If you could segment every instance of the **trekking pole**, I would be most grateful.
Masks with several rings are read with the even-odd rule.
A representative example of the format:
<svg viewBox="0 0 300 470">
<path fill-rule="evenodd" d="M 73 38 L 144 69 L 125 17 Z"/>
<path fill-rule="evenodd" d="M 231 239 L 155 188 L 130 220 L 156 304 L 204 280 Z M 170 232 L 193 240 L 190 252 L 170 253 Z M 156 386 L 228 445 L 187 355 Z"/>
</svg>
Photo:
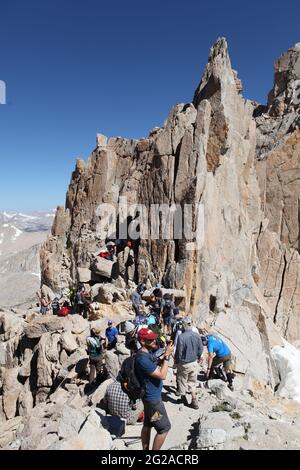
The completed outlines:
<svg viewBox="0 0 300 470">
<path fill-rule="evenodd" d="M 133 444 L 137 443 L 141 441 L 141 438 L 138 438 L 127 442 L 125 442 L 125 446 L 127 447 Z"/>
<path fill-rule="evenodd" d="M 75 364 L 68 373 L 66 377 L 61 381 L 55 390 L 56 391 L 60 388 L 65 381 L 70 377 L 70 374 L 73 370 L 75 366 L 76 368 L 76 364 Z M 77 375 L 78 377 L 78 372 Z"/>
</svg>

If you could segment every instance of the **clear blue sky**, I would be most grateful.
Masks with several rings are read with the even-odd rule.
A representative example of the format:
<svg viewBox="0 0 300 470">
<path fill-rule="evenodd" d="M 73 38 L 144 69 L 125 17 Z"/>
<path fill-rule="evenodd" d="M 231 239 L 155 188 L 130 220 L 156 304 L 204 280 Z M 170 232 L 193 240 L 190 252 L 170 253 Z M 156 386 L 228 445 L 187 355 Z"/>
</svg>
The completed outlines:
<svg viewBox="0 0 300 470">
<path fill-rule="evenodd" d="M 273 82 L 273 62 L 279 55 L 300 40 L 300 0 L 271 1 L 215 0 L 109 0 L 0 0 L 0 80 L 5 80 L 7 87 L 7 105 L 0 105 L 0 210 L 47 210 L 59 204 L 64 204 L 67 187 L 77 157 L 87 158 L 95 146 L 95 133 L 136 138 L 147 136 L 150 129 L 163 123 L 173 105 L 179 102 L 189 102 L 200 79 L 207 61 L 210 47 L 219 36 L 227 37 L 233 67 L 237 70 L 244 86 L 244 96 L 264 103 Z"/>
</svg>

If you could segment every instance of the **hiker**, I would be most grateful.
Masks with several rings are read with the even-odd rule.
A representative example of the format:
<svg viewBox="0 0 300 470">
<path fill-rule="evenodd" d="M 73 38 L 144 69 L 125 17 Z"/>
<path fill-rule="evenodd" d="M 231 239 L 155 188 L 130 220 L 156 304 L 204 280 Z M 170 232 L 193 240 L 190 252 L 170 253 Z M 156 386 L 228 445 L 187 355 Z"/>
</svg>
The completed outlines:
<svg viewBox="0 0 300 470">
<path fill-rule="evenodd" d="M 106 248 L 104 251 L 100 251 L 99 255 L 100 257 L 110 261 L 114 261 L 115 247 L 115 246 L 114 242 L 111 242 L 111 241 L 107 243 Z"/>
<path fill-rule="evenodd" d="M 171 340 L 174 341 L 174 355 L 176 352 L 176 350 L 179 336 L 181 335 L 184 329 L 184 321 L 185 317 L 180 316 L 180 314 L 179 314 L 176 319 L 176 323 L 174 324 L 173 331 L 171 335 Z M 191 329 L 192 331 L 200 336 L 199 333 L 198 328 L 193 325 L 192 324 Z"/>
<path fill-rule="evenodd" d="M 169 335 L 170 337 L 171 333 L 171 330 L 172 320 L 174 317 L 174 313 L 173 313 L 175 306 L 174 302 L 173 301 L 172 295 L 168 294 L 163 295 L 162 306 L 162 320 L 165 334 Z"/>
<path fill-rule="evenodd" d="M 234 375 L 232 371 L 231 365 L 232 361 L 231 355 L 231 351 L 225 342 L 220 338 L 213 334 L 209 333 L 204 340 L 204 344 L 207 345 L 208 353 L 208 364 L 206 378 L 208 380 L 213 377 L 213 368 L 219 364 L 223 364 L 227 379 L 228 383 L 228 388 L 232 391 L 234 390 L 233 385 L 233 381 Z"/>
<path fill-rule="evenodd" d="M 138 351 L 141 347 L 141 346 L 138 340 L 138 332 L 139 332 L 141 328 L 147 328 L 147 324 L 139 324 L 137 325 L 134 321 L 128 320 L 127 320 L 124 325 L 125 341 L 125 347 L 131 351 L 131 355 Z"/>
<path fill-rule="evenodd" d="M 42 287 L 38 292 L 37 290 L 36 294 L 38 298 L 40 306 L 40 313 L 43 315 L 47 314 L 49 307 L 51 303 L 51 299 L 49 293 Z"/>
<path fill-rule="evenodd" d="M 171 329 L 171 339 L 174 343 L 176 336 L 177 331 L 182 325 L 182 316 L 178 307 L 174 307 L 176 308 L 173 308 L 173 316 L 171 319 L 170 325 Z"/>
<path fill-rule="evenodd" d="M 107 340 L 107 350 L 111 350 L 112 349 L 116 346 L 117 342 L 118 330 L 113 324 L 112 320 L 108 320 L 107 327 L 105 331 L 105 333 Z"/>
<path fill-rule="evenodd" d="M 86 341 L 87 345 L 87 350 L 89 357 L 90 370 L 89 383 L 92 384 L 96 379 L 98 374 L 102 371 L 105 345 L 106 341 L 101 335 L 101 330 L 94 326 L 91 330 L 91 335 L 87 337 Z"/>
<path fill-rule="evenodd" d="M 161 317 L 162 299 L 159 297 L 157 297 L 153 294 L 152 294 L 150 299 L 147 303 L 146 301 L 146 306 L 149 306 L 151 313 L 155 316 L 156 320 L 156 323 L 159 325 L 161 321 Z"/>
<path fill-rule="evenodd" d="M 51 305 L 53 315 L 58 315 L 58 313 L 61 307 L 60 302 L 58 297 L 55 297 L 52 302 Z"/>
<path fill-rule="evenodd" d="M 113 416 L 117 416 L 122 419 L 126 420 L 126 425 L 134 425 L 139 421 L 143 419 L 143 404 L 141 400 L 137 400 L 134 405 L 127 394 L 122 391 L 120 374 L 119 373 L 115 380 L 107 387 L 103 400 L 101 401 L 101 405 L 103 405 L 107 413 Z"/>
<path fill-rule="evenodd" d="M 198 364 L 200 361 L 203 350 L 203 347 L 200 335 L 193 331 L 192 330 L 192 322 L 191 318 L 187 317 L 183 319 L 183 328 L 182 332 L 178 337 L 177 346 L 175 354 L 175 362 L 177 366 L 177 381 L 178 393 L 181 397 L 181 401 L 185 405 L 195 409 L 199 408 L 197 401 L 196 392 L 197 382 Z M 189 406 L 186 395 L 189 388 L 192 396 L 192 400 Z"/>
<path fill-rule="evenodd" d="M 77 291 L 76 294 L 75 298 L 76 300 L 76 313 L 77 313 L 83 316 L 85 311 L 85 298 L 84 294 L 85 292 L 85 288 L 84 286 L 80 286 Z"/>
<path fill-rule="evenodd" d="M 134 292 L 133 292 L 131 297 L 133 310 L 134 310 L 136 315 L 139 315 L 140 311 L 140 306 L 142 302 L 142 295 L 144 292 L 146 287 L 144 283 L 140 283 L 142 284 L 139 284 Z"/>
<path fill-rule="evenodd" d="M 160 299 L 162 300 L 163 295 L 161 287 L 162 287 L 160 283 L 157 283 L 155 286 L 155 287 L 152 293 L 155 297 Z"/>
<path fill-rule="evenodd" d="M 95 301 L 91 303 L 88 308 L 88 319 L 90 320 L 94 320 L 100 318 L 101 314 L 101 305 L 99 302 Z"/>
<path fill-rule="evenodd" d="M 154 427 L 157 433 L 154 439 L 152 450 L 160 450 L 171 427 L 171 426 L 161 395 L 163 381 L 167 375 L 170 356 L 172 352 L 172 344 L 167 345 L 160 367 L 158 364 L 158 360 L 154 353 L 157 349 L 156 341 L 159 336 L 148 328 L 141 328 L 138 334 L 138 340 L 141 344 L 141 348 L 135 356 L 135 371 L 140 383 L 142 384 L 145 390 L 145 394 L 143 398 L 144 410 L 145 417 L 141 435 L 143 450 L 149 450 L 151 432 L 151 428 Z"/>
</svg>

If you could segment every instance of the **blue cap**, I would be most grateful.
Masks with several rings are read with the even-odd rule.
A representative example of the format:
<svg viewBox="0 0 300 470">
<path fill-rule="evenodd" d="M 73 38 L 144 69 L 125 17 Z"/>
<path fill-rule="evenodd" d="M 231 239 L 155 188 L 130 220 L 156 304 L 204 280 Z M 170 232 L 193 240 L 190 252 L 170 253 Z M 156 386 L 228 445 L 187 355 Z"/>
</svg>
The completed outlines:
<svg viewBox="0 0 300 470">
<path fill-rule="evenodd" d="M 113 321 L 112 323 L 112 320 L 108 320 L 107 324 L 110 325 L 112 325 Z"/>
</svg>

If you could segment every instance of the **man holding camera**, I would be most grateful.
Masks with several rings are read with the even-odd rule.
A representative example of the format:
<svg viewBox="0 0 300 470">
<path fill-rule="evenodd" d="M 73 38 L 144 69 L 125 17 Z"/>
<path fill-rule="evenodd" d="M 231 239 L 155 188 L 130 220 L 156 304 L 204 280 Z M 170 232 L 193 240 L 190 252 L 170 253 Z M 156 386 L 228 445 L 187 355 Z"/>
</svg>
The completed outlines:
<svg viewBox="0 0 300 470">
<path fill-rule="evenodd" d="M 158 347 L 157 342 L 158 335 L 148 328 L 142 328 L 138 333 L 138 340 L 141 344 L 141 348 L 136 356 L 135 365 L 136 374 L 140 382 L 146 390 L 143 400 L 145 417 L 141 435 L 143 450 L 149 450 L 151 431 L 153 426 L 157 433 L 154 439 L 152 450 L 160 450 L 171 427 L 171 426 L 161 395 L 163 385 L 163 381 L 167 376 L 169 360 L 173 350 L 172 341 L 167 345 L 160 366 L 158 364 L 158 359 L 154 354 Z"/>
</svg>

